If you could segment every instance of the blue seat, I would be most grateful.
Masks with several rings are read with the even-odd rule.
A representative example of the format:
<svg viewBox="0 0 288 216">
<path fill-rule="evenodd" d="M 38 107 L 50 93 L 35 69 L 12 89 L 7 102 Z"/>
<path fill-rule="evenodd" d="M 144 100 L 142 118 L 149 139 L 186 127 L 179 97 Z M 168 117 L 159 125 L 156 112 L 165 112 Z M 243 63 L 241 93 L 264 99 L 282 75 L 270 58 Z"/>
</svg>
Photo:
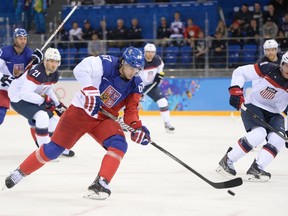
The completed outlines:
<svg viewBox="0 0 288 216">
<path fill-rule="evenodd" d="M 192 48 L 189 46 L 182 46 L 181 48 L 180 46 L 179 60 L 181 61 L 178 61 L 185 64 L 189 63 L 192 63 L 193 59 L 192 57 L 193 55 Z"/>
<path fill-rule="evenodd" d="M 247 44 L 248 45 L 244 45 L 242 51 L 242 60 L 244 64 L 246 64 L 255 63 L 257 59 L 258 49 L 257 45 L 253 45 Z"/>
<path fill-rule="evenodd" d="M 165 55 L 164 62 L 167 64 L 173 65 L 177 63 L 179 51 L 179 48 L 176 46 L 169 46 L 171 47 L 167 47 L 165 50 Z"/>
<path fill-rule="evenodd" d="M 80 48 L 79 51 L 79 56 L 80 60 L 81 60 L 86 57 L 88 57 L 88 48 Z"/>
<path fill-rule="evenodd" d="M 239 65 L 241 61 L 240 62 L 241 52 L 241 46 L 239 45 L 229 45 L 228 48 L 228 62 L 230 66 L 234 66 Z"/>
<path fill-rule="evenodd" d="M 117 47 L 109 47 L 107 50 L 107 55 L 112 55 L 113 56 L 120 57 L 122 54 L 121 49 Z"/>
</svg>

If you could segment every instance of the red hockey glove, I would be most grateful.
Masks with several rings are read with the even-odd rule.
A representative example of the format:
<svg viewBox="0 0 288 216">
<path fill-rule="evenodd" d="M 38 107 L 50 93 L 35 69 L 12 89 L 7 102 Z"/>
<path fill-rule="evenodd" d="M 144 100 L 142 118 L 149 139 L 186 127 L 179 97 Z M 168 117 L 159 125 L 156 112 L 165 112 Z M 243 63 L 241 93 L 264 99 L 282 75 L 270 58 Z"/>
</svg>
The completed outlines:
<svg viewBox="0 0 288 216">
<path fill-rule="evenodd" d="M 61 101 L 60 103 L 55 109 L 56 114 L 60 117 L 61 117 L 64 112 L 65 112 L 67 108 Z"/>
<path fill-rule="evenodd" d="M 229 87 L 230 98 L 229 102 L 231 106 L 232 106 L 238 110 L 241 108 L 241 104 L 245 102 L 245 100 L 243 94 L 243 89 L 238 86 L 233 86 Z"/>
<path fill-rule="evenodd" d="M 90 86 L 83 89 L 82 92 L 83 93 L 85 97 L 84 108 L 86 111 L 87 112 L 92 116 L 96 115 L 98 112 L 102 103 L 100 95 L 100 91 L 96 88 L 92 86 Z"/>
<path fill-rule="evenodd" d="M 56 106 L 55 107 L 55 103 L 49 96 L 45 95 L 45 97 L 44 101 L 42 105 L 44 105 L 46 110 L 54 111 Z"/>
<path fill-rule="evenodd" d="M 150 141 L 150 133 L 148 129 L 144 126 L 143 126 L 140 128 L 136 129 L 136 131 L 132 133 L 131 134 L 131 140 L 139 144 L 143 145 L 147 145 Z"/>
</svg>

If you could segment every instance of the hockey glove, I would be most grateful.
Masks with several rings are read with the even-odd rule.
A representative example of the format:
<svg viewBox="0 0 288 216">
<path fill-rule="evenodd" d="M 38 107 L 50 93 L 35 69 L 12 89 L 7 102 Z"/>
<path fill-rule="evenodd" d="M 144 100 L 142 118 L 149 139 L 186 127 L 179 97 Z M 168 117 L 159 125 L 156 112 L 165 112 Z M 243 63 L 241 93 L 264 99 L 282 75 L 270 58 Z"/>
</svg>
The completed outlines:
<svg viewBox="0 0 288 216">
<path fill-rule="evenodd" d="M 46 110 L 54 111 L 56 106 L 55 107 L 55 103 L 49 96 L 45 95 L 45 97 L 44 101 L 42 105 L 44 105 Z"/>
<path fill-rule="evenodd" d="M 64 112 L 65 112 L 67 108 L 61 101 L 60 103 L 57 107 L 56 105 L 55 111 L 58 116 L 61 117 Z"/>
<path fill-rule="evenodd" d="M 164 72 L 159 72 L 161 73 L 157 73 L 154 79 L 153 83 L 157 83 L 156 84 L 155 86 L 158 86 L 163 79 L 165 74 Z"/>
<path fill-rule="evenodd" d="M 139 144 L 144 145 L 145 145 L 149 144 L 150 140 L 150 133 L 148 129 L 144 126 L 143 126 L 140 128 L 136 129 L 136 131 L 131 133 L 131 140 Z"/>
<path fill-rule="evenodd" d="M 41 50 L 37 48 L 36 48 L 33 53 L 32 56 L 33 61 L 33 65 L 39 64 L 43 59 L 43 54 Z"/>
<path fill-rule="evenodd" d="M 237 109 L 238 111 L 241 108 L 241 104 L 245 102 L 245 100 L 243 94 L 243 89 L 238 86 L 231 86 L 229 89 L 230 96 L 230 100 L 229 101 L 230 105 Z"/>
<path fill-rule="evenodd" d="M 85 97 L 84 108 L 86 111 L 87 112 L 92 116 L 96 115 L 98 112 L 102 103 L 100 95 L 100 91 L 96 88 L 92 86 L 90 86 L 83 89 L 82 92 L 83 93 Z"/>
<path fill-rule="evenodd" d="M 11 83 L 15 78 L 13 76 L 7 75 L 3 75 L 3 76 L 0 81 L 1 81 L 1 86 L 3 87 L 8 86 L 9 87 Z"/>
</svg>

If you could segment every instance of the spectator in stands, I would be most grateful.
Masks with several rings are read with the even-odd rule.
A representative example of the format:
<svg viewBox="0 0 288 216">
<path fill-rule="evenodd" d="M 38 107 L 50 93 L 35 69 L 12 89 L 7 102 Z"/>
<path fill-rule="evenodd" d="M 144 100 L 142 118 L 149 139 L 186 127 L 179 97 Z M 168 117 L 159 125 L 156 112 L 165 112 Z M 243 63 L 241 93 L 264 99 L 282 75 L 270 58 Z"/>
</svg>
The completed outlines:
<svg viewBox="0 0 288 216">
<path fill-rule="evenodd" d="M 28 31 L 32 30 L 31 29 L 32 15 L 33 13 L 32 0 L 16 0 L 14 1 L 15 7 L 15 18 L 17 26 L 24 26 L 24 28 Z M 22 15 L 24 15 L 24 20 L 23 20 L 22 19 Z M 23 22 L 22 24 L 22 20 Z"/>
<path fill-rule="evenodd" d="M 288 36 L 288 12 L 286 12 L 283 17 L 282 23 L 280 24 L 280 28 L 278 28 L 282 31 L 283 31 L 284 34 L 287 38 Z"/>
<path fill-rule="evenodd" d="M 224 37 L 226 37 L 228 35 L 227 28 L 223 20 L 219 20 L 217 26 L 215 30 L 215 34 L 217 32 L 221 32 Z"/>
<path fill-rule="evenodd" d="M 187 26 L 184 30 L 184 38 L 185 44 L 190 45 L 188 46 L 194 47 L 195 38 L 196 40 L 198 37 L 198 35 L 201 30 L 200 26 L 194 25 L 192 17 L 191 19 L 190 17 L 187 21 Z"/>
<path fill-rule="evenodd" d="M 237 21 L 239 24 L 241 30 L 246 29 L 249 24 L 251 19 L 252 19 L 252 15 L 250 11 L 248 9 L 248 5 L 246 4 L 242 4 L 240 11 L 236 12 L 234 15 L 234 21 Z"/>
<path fill-rule="evenodd" d="M 62 26 L 57 36 L 59 42 L 58 43 L 58 49 L 64 49 L 68 48 L 68 43 L 67 43 L 69 40 L 69 32 L 66 30 L 65 30 L 63 26 Z"/>
<path fill-rule="evenodd" d="M 264 13 L 263 18 L 263 22 L 266 23 L 268 18 L 269 18 L 275 23 L 278 25 L 279 21 L 279 17 L 278 16 L 275 12 L 275 9 L 273 4 L 269 4 L 267 7 L 267 11 Z"/>
<path fill-rule="evenodd" d="M 205 66 L 205 57 L 208 50 L 206 45 L 205 36 L 203 31 L 199 31 L 198 36 L 198 37 L 195 41 L 194 51 L 195 57 L 195 67 L 198 68 L 204 68 Z"/>
<path fill-rule="evenodd" d="M 217 68 L 221 68 L 225 67 L 226 63 L 226 42 L 227 41 L 223 40 L 223 36 L 221 32 L 216 32 L 215 37 L 212 41 L 210 52 L 210 57 L 211 67 Z"/>
<path fill-rule="evenodd" d="M 107 28 L 107 24 L 105 20 L 100 20 L 100 26 L 97 32 L 98 34 L 99 39 L 103 40 L 107 40 L 111 39 L 111 31 Z"/>
<path fill-rule="evenodd" d="M 107 53 L 106 52 L 105 45 L 105 43 L 99 39 L 97 34 L 95 31 L 92 35 L 92 40 L 88 42 L 88 54 L 91 56 L 97 56 L 103 54 Z"/>
<path fill-rule="evenodd" d="M 114 40 L 119 40 L 108 45 L 112 47 L 117 47 L 122 48 L 126 46 L 127 44 L 124 40 L 128 39 L 127 38 L 127 33 L 128 33 L 127 29 L 124 24 L 124 20 L 120 18 L 117 21 L 117 26 L 113 31 L 112 29 L 111 35 L 111 39 Z"/>
<path fill-rule="evenodd" d="M 255 19 L 257 23 L 258 27 L 260 23 L 260 19 L 263 19 L 263 13 L 261 8 L 261 4 L 259 2 L 255 2 L 254 5 L 254 9 L 252 13 L 252 19 Z"/>
<path fill-rule="evenodd" d="M 246 37 L 252 37 L 246 41 L 245 44 L 253 44 L 258 45 L 259 43 L 259 39 L 260 35 L 258 25 L 256 19 L 252 19 L 250 22 L 250 24 L 246 29 Z"/>
<path fill-rule="evenodd" d="M 169 44 L 170 39 L 169 39 L 171 34 L 169 26 L 167 25 L 167 21 L 165 17 L 161 17 L 161 23 L 157 30 L 157 37 L 158 41 L 157 41 L 156 45 L 160 46 L 165 47 Z"/>
<path fill-rule="evenodd" d="M 94 31 L 92 27 L 91 26 L 90 22 L 88 20 L 84 20 L 84 26 L 82 30 L 83 34 L 82 35 L 83 40 L 87 41 L 92 40 L 92 35 Z"/>
<path fill-rule="evenodd" d="M 281 51 L 281 52 L 285 52 L 288 51 L 288 41 L 287 36 L 285 36 L 284 32 L 280 30 L 278 33 L 278 37 L 277 42 L 279 43 L 279 47 Z"/>
<path fill-rule="evenodd" d="M 136 18 L 132 18 L 131 23 L 131 28 L 128 29 L 128 35 L 127 35 L 129 40 L 133 40 L 130 42 L 130 46 L 139 47 L 137 48 L 142 47 L 142 42 L 140 41 L 134 41 L 137 40 L 141 40 L 142 38 L 142 29 L 139 25 L 138 23 L 138 19 Z"/>
<path fill-rule="evenodd" d="M 74 47 L 78 49 L 82 47 L 82 44 L 78 42 L 83 41 L 82 34 L 83 34 L 82 29 L 83 28 L 79 27 L 77 22 L 75 20 L 72 24 L 72 29 L 69 30 L 69 39 L 72 43 L 73 41 Z"/>
<path fill-rule="evenodd" d="M 268 17 L 266 21 L 266 23 L 264 23 L 263 28 L 263 34 L 264 38 L 276 38 L 278 33 L 278 28 L 277 24 L 273 21 L 271 17 Z"/>
<path fill-rule="evenodd" d="M 175 12 L 174 15 L 174 20 L 175 21 L 171 22 L 170 29 L 171 33 L 170 37 L 171 41 L 171 45 L 176 46 L 181 46 L 183 44 L 184 32 L 184 28 L 185 28 L 184 24 L 181 20 L 181 17 L 180 12 Z"/>
<path fill-rule="evenodd" d="M 46 13 L 47 7 L 47 1 L 45 0 L 33 0 L 33 5 L 34 17 L 34 21 L 36 28 L 36 34 L 44 34 L 46 31 L 45 18 L 44 14 Z"/>
<path fill-rule="evenodd" d="M 275 10 L 275 14 L 277 14 L 281 16 L 284 15 L 285 12 L 287 12 L 288 6 L 288 1 L 286 0 L 271 0 L 270 3 L 271 4 L 274 6 Z"/>
<path fill-rule="evenodd" d="M 234 21 L 231 25 L 228 31 L 228 34 L 231 39 L 229 40 L 229 44 L 238 45 L 243 46 L 243 33 L 240 27 L 240 25 L 238 21 Z"/>
</svg>

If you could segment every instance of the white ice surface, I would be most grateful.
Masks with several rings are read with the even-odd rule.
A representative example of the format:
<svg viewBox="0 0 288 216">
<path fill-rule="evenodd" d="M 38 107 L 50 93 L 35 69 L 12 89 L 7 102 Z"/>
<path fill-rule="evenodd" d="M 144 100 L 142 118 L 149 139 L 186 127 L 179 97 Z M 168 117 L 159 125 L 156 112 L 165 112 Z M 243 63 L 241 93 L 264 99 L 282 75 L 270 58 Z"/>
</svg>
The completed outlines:
<svg viewBox="0 0 288 216">
<path fill-rule="evenodd" d="M 215 189 L 178 163 L 153 146 L 143 146 L 130 142 L 128 135 L 129 145 L 128 151 L 110 185 L 112 192 L 111 196 L 105 201 L 88 200 L 81 197 L 86 193 L 87 187 L 91 184 L 96 176 L 105 151 L 87 135 L 80 139 L 74 148 L 76 154 L 75 158 L 60 158 L 60 162 L 51 162 L 23 180 L 11 190 L 0 191 L 0 216 L 86 216 L 90 215 L 101 216 L 206 216 L 283 216 L 288 214 L 288 151 L 284 148 L 266 170 L 272 173 L 272 179 L 266 183 L 255 183 L 245 182 L 242 186 L 230 189 L 236 193 L 234 197 L 228 194 L 226 189 Z M 180 159 L 192 168 L 212 181 L 225 181 L 226 179 L 215 172 L 218 163 L 228 148 L 244 135 L 244 129 L 240 117 L 202 117 L 172 116 L 172 122 L 176 129 L 176 134 L 166 134 L 160 116 L 142 117 L 144 123 L 150 130 L 154 141 L 159 145 Z M 0 127 L 0 184 L 4 185 L 5 177 L 14 169 L 35 149 L 35 145 L 31 138 L 27 121 L 21 116 L 7 116 L 4 122 Z M 244 175 L 257 153 L 257 150 L 248 154 L 234 165 L 240 175 Z"/>
</svg>

